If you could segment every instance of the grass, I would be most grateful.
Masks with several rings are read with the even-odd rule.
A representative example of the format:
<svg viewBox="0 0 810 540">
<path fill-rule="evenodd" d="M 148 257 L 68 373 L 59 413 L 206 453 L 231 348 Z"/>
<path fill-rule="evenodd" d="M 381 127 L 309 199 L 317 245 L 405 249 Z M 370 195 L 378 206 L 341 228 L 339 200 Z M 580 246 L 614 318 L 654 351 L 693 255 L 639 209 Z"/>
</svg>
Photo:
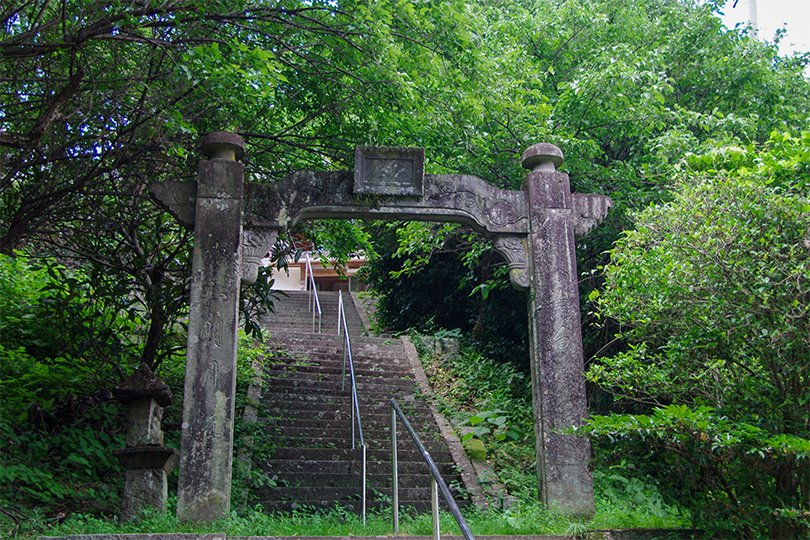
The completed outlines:
<svg viewBox="0 0 810 540">
<path fill-rule="evenodd" d="M 180 523 L 174 516 L 172 499 L 169 513 L 165 515 L 147 512 L 138 520 L 121 524 L 117 519 L 75 514 L 57 525 L 34 520 L 17 532 L 17 539 L 29 539 L 39 535 L 55 536 L 101 534 L 170 533 L 225 533 L 231 536 L 381 536 L 393 534 L 391 510 L 369 513 L 365 526 L 359 516 L 340 508 L 328 511 L 298 511 L 288 514 L 266 514 L 257 509 L 250 509 L 240 513 L 234 512 L 229 520 L 207 524 Z M 508 512 L 488 511 L 470 511 L 464 516 L 474 535 L 568 535 L 594 529 L 643 528 L 662 528 L 673 525 L 673 521 L 628 514 L 628 510 L 603 501 L 597 503 L 597 513 L 594 519 L 585 521 L 549 511 L 539 505 L 521 501 Z M 413 515 L 406 513 L 400 515 L 400 534 L 413 535 L 432 535 L 431 515 Z M 451 514 L 443 511 L 440 515 L 440 529 L 442 534 L 462 534 Z M 10 537 L 7 519 L 0 519 L 2 538 Z M 685 521 L 679 526 L 688 526 Z"/>
</svg>

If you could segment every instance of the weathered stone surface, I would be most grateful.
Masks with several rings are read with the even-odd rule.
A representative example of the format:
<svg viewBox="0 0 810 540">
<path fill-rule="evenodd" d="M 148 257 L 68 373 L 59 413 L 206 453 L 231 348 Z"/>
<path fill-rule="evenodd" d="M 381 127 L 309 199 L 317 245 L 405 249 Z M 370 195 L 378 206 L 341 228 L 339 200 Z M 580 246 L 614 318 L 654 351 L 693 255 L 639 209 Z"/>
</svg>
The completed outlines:
<svg viewBox="0 0 810 540">
<path fill-rule="evenodd" d="M 588 234 L 603 221 L 613 204 L 609 197 L 602 195 L 593 194 L 573 193 L 573 199 L 575 222 L 575 233 L 577 237 L 582 237 Z"/>
<path fill-rule="evenodd" d="M 157 469 L 161 469 L 168 473 L 177 466 L 179 459 L 179 453 L 175 448 L 156 446 L 138 446 L 113 450 L 113 455 L 121 462 L 125 469 L 130 470 Z"/>
<path fill-rule="evenodd" d="M 379 219 L 458 222 L 468 225 L 485 236 L 492 237 L 497 234 L 528 235 L 528 220 L 525 192 L 498 189 L 473 176 L 465 175 L 424 175 L 424 198 L 418 199 L 353 193 L 354 174 L 346 171 L 331 172 L 297 171 L 276 184 L 244 183 L 244 213 L 242 218 L 245 228 L 274 229 L 283 232 L 300 220 L 313 219 Z M 151 184 L 149 189 L 156 201 L 184 225 L 193 226 L 196 203 L 196 182 L 161 182 Z"/>
<path fill-rule="evenodd" d="M 164 438 L 161 425 L 163 409 L 153 398 L 142 398 L 130 403 L 128 413 L 128 418 L 126 442 L 126 446 L 129 447 L 152 445 L 162 446 L 164 442 Z"/>
<path fill-rule="evenodd" d="M 209 133 L 201 140 L 200 150 L 209 160 L 220 159 L 231 161 L 240 161 L 244 155 L 245 149 L 245 141 L 237 134 L 231 132 L 221 131 L 217 131 Z"/>
<path fill-rule="evenodd" d="M 167 505 L 167 485 L 166 474 L 176 466 L 178 453 L 175 449 L 163 447 L 163 433 L 161 429 L 162 408 L 171 404 L 171 393 L 167 385 L 155 376 L 146 364 L 142 364 L 131 376 L 116 387 L 113 392 L 117 399 L 128 406 L 128 415 L 126 439 L 126 448 L 113 450 L 113 454 L 126 469 L 121 518 L 125 521 L 136 518 L 143 509 L 152 508 L 165 513 Z"/>
<path fill-rule="evenodd" d="M 424 148 L 407 148 L 364 146 L 357 146 L 355 152 L 355 173 L 353 189 L 355 194 L 386 195 L 400 197 L 412 197 L 421 198 L 423 194 L 424 162 Z"/>
<path fill-rule="evenodd" d="M 508 266 L 510 273 L 510 280 L 512 284 L 516 289 L 524 291 L 528 290 L 530 285 L 530 273 L 528 264 L 528 235 L 500 235 L 495 238 L 494 243 L 495 248 L 508 262 Z"/>
<path fill-rule="evenodd" d="M 261 259 L 267 256 L 273 245 L 278 235 L 278 231 L 273 229 L 245 229 L 242 233 L 242 252 L 241 285 L 249 285 L 255 282 L 258 276 L 258 268 L 261 263 Z"/>
<path fill-rule="evenodd" d="M 163 181 L 161 182 L 155 182 L 149 185 L 149 192 L 157 204 L 169 212 L 180 224 L 189 229 L 193 229 L 196 206 L 196 199 L 197 183 L 192 181 Z"/>
<path fill-rule="evenodd" d="M 226 540 L 228 537 L 225 532 L 220 533 L 154 533 L 132 534 L 99 534 L 77 535 L 69 535 L 58 537 L 46 537 L 48 536 L 37 537 L 37 540 L 140 540 Z"/>
<path fill-rule="evenodd" d="M 531 171 L 539 171 L 554 172 L 564 162 L 564 156 L 561 150 L 554 145 L 547 143 L 537 143 L 524 151 L 521 157 L 521 166 Z"/>
<path fill-rule="evenodd" d="M 166 407 L 170 405 L 172 401 L 172 394 L 169 388 L 166 384 L 153 374 L 147 365 L 142 363 L 131 376 L 112 389 L 113 394 L 117 400 L 128 406 L 132 402 L 144 398 L 154 398 L 161 407 Z"/>
<path fill-rule="evenodd" d="M 232 461 L 236 346 L 239 292 L 241 273 L 241 227 L 243 168 L 240 163 L 222 158 L 200 162 L 195 211 L 195 238 L 192 267 L 192 278 L 185 381 L 177 516 L 184 521 L 214 521 L 229 517 Z"/>
<path fill-rule="evenodd" d="M 524 184 L 529 199 L 530 215 L 529 255 L 531 272 L 531 288 L 529 298 L 529 311 L 531 362 L 539 491 L 544 502 L 553 509 L 581 516 L 591 516 L 595 513 L 592 480 L 588 468 L 590 448 L 587 440 L 560 433 L 582 423 L 587 414 L 583 366 L 583 358 L 574 236 L 574 218 L 567 175 L 547 170 L 529 172 Z"/>
<path fill-rule="evenodd" d="M 477 177 L 465 175 L 424 175 L 424 197 L 420 199 L 406 199 L 388 196 L 367 196 L 353 192 L 354 176 L 353 172 L 325 172 L 297 171 L 278 183 L 271 185 L 249 183 L 245 185 L 245 225 L 249 227 L 268 227 L 283 230 L 303 219 L 358 218 L 461 222 L 489 237 L 497 233 L 524 234 L 528 232 L 525 194 L 520 191 L 501 190 L 487 184 Z"/>
</svg>

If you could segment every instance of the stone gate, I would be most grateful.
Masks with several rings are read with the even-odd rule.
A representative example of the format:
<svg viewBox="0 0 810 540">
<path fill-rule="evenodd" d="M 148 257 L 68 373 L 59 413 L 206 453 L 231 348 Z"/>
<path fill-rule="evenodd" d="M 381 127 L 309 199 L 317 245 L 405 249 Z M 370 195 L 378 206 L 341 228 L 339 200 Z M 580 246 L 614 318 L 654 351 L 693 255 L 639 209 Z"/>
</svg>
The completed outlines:
<svg viewBox="0 0 810 540">
<path fill-rule="evenodd" d="M 358 218 L 462 222 L 494 241 L 495 248 L 508 260 L 511 283 L 518 289 L 528 291 L 531 368 L 539 496 L 551 508 L 581 516 L 594 515 L 589 441 L 564 433 L 587 416 L 574 236 L 585 236 L 603 219 L 612 204 L 607 196 L 571 192 L 568 176 L 555 170 L 563 161 L 562 151 L 550 144 L 536 144 L 525 151 L 520 161 L 528 171 L 521 191 L 498 189 L 471 175 L 424 175 L 424 148 L 357 147 L 354 172 L 297 171 L 275 184 L 245 183 L 243 167 L 244 141 L 236 134 L 215 131 L 202 141 L 202 150 L 208 159 L 200 162 L 197 182 L 161 182 L 150 185 L 150 191 L 181 223 L 194 229 L 192 276 L 178 493 L 178 517 L 185 521 L 212 521 L 229 516 L 232 456 L 239 285 L 255 281 L 260 260 L 270 250 L 278 235 L 301 219 Z"/>
</svg>

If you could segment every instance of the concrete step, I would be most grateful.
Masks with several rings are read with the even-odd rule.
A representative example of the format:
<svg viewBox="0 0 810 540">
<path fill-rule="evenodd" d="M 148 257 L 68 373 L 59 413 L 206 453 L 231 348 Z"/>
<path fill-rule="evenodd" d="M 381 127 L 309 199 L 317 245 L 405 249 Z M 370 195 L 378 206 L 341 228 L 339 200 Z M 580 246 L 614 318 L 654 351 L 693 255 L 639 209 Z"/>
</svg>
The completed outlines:
<svg viewBox="0 0 810 540">
<path fill-rule="evenodd" d="M 327 428 L 315 427 L 303 427 L 296 425 L 287 425 L 283 426 L 265 425 L 262 430 L 266 435 L 285 441 L 290 441 L 302 439 L 304 443 L 327 440 L 351 440 L 351 423 L 347 420 L 344 425 Z M 379 448 L 383 440 L 386 442 L 385 446 L 390 448 L 390 426 L 382 429 L 372 429 L 363 421 L 363 434 L 368 445 L 374 445 Z M 402 439 L 408 435 L 404 433 L 397 433 L 400 447 L 410 442 L 410 438 Z M 427 448 L 427 443 L 432 441 L 422 441 Z M 355 427 L 356 438 L 358 435 L 357 427 Z"/>
<path fill-rule="evenodd" d="M 332 380 L 311 381 L 292 378 L 275 378 L 266 380 L 266 387 L 274 393 L 286 393 L 306 395 L 314 394 L 327 395 L 350 396 L 351 388 L 351 376 L 345 375 L 345 390 L 341 391 L 341 377 L 337 376 Z M 382 400 L 403 395 L 412 395 L 415 391 L 414 384 L 400 383 L 395 380 L 389 385 L 371 382 L 366 379 L 359 379 L 356 384 L 358 395 L 367 398 L 376 398 Z"/>
<path fill-rule="evenodd" d="M 296 418 L 312 419 L 317 418 L 331 418 L 331 415 L 338 411 L 333 403 L 320 402 L 316 400 L 305 402 L 297 401 L 293 404 L 275 401 L 271 401 L 263 396 L 262 400 L 266 407 L 268 417 L 276 419 Z M 363 418 L 377 415 L 390 418 L 390 407 L 388 401 L 370 405 L 362 403 L 361 410 Z M 420 404 L 409 407 L 406 412 L 410 421 L 417 421 L 420 417 L 429 420 L 432 412 L 426 405 Z M 345 407 L 338 410 L 343 414 L 349 414 L 349 399 L 345 398 Z"/>
<path fill-rule="evenodd" d="M 263 360 L 266 376 L 276 376 L 276 372 L 283 372 L 288 374 L 301 373 L 326 373 L 338 375 L 344 372 L 342 353 L 338 353 L 324 358 L 309 358 L 305 359 L 286 356 L 267 358 Z M 410 365 L 403 364 L 401 360 L 393 361 L 383 358 L 368 359 L 362 358 L 353 358 L 353 363 L 356 376 L 376 377 L 383 376 L 387 377 L 394 376 L 404 379 L 415 380 Z M 345 371 L 349 371 L 349 364 L 347 359 Z"/>
</svg>

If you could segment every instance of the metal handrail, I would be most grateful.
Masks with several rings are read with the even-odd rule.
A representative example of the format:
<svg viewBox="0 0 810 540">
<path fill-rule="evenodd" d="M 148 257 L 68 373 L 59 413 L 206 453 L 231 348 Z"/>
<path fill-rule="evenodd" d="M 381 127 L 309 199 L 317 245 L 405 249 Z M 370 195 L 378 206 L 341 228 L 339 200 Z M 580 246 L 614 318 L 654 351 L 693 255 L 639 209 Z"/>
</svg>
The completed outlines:
<svg viewBox="0 0 810 540">
<path fill-rule="evenodd" d="M 317 309 L 318 319 L 318 333 L 321 333 L 322 312 L 318 296 L 309 254 L 307 252 L 305 260 L 305 287 L 309 286 L 310 293 L 308 299 L 308 310 L 312 312 L 312 333 L 315 333 L 315 312 L 313 309 L 313 297 L 314 299 L 314 303 Z"/>
<path fill-rule="evenodd" d="M 459 509 L 437 467 L 416 433 L 394 399 L 390 399 L 392 424 L 391 435 L 393 477 L 392 481 L 393 501 L 392 499 L 394 532 L 399 533 L 399 508 L 398 485 L 397 439 L 396 418 L 400 417 L 406 429 L 422 454 L 431 472 L 431 500 L 433 531 L 434 540 L 440 540 L 438 497 L 438 492 L 440 491 L 459 526 L 463 535 L 466 540 L 475 540 Z"/>
<path fill-rule="evenodd" d="M 366 525 L 366 494 L 367 472 L 367 448 L 364 439 L 360 414 L 356 380 L 351 350 L 351 343 L 347 325 L 343 300 L 342 291 L 339 291 L 337 334 L 341 336 L 341 322 L 343 330 L 344 340 L 342 384 L 341 391 L 345 391 L 346 360 L 348 359 L 351 380 L 352 402 L 351 408 L 352 414 L 352 418 L 351 422 L 352 426 L 352 450 L 355 450 L 355 418 L 356 420 L 359 441 L 362 452 L 362 481 L 361 485 L 362 513 L 363 525 Z"/>
</svg>

